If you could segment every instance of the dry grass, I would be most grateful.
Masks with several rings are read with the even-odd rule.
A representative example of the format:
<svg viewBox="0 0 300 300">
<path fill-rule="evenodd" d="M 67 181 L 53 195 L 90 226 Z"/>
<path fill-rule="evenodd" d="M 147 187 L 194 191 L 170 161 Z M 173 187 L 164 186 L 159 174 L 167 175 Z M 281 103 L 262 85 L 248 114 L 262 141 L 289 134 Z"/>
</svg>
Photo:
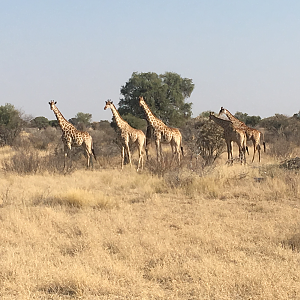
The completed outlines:
<svg viewBox="0 0 300 300">
<path fill-rule="evenodd" d="M 300 199 L 299 174 L 274 167 L 274 161 L 265 159 L 264 164 L 234 165 L 230 167 L 221 165 L 209 170 L 202 177 L 184 168 L 171 171 L 162 178 L 146 172 L 138 173 L 126 166 L 122 172 L 118 169 L 109 169 L 90 171 L 79 170 L 67 175 L 38 174 L 22 176 L 0 172 L 0 255 L 0 299 L 207 299 L 300 299 L 300 223 L 299 219 Z M 8 154 L 4 148 L 0 153 L 0 158 Z"/>
</svg>

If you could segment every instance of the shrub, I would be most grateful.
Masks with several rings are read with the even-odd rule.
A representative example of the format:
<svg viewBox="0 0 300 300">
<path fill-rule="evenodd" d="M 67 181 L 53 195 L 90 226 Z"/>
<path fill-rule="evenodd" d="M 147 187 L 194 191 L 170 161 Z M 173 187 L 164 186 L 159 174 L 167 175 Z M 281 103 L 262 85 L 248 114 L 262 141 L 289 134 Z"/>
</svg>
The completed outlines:
<svg viewBox="0 0 300 300">
<path fill-rule="evenodd" d="M 59 155 L 52 154 L 41 156 L 39 152 L 35 150 L 25 149 L 20 149 L 11 157 L 7 158 L 2 161 L 2 169 L 6 172 L 13 172 L 22 175 L 48 171 L 49 172 L 61 172 L 63 168 L 63 160 L 59 159 Z"/>
<path fill-rule="evenodd" d="M 24 121 L 21 117 L 21 112 L 15 109 L 15 107 L 11 104 L 6 103 L 4 106 L 0 106 L 0 140 L 2 144 L 7 145 L 11 145 L 20 133 L 23 125 L 24 125 Z"/>
<path fill-rule="evenodd" d="M 189 151 L 189 155 L 196 158 L 196 167 L 203 167 L 207 166 L 212 165 L 217 158 L 224 152 L 225 146 L 223 135 L 223 130 L 213 122 L 212 122 L 206 117 L 201 116 L 190 120 L 182 130 L 184 139 L 184 145 L 186 145 Z M 199 166 L 199 157 L 203 159 Z"/>
</svg>

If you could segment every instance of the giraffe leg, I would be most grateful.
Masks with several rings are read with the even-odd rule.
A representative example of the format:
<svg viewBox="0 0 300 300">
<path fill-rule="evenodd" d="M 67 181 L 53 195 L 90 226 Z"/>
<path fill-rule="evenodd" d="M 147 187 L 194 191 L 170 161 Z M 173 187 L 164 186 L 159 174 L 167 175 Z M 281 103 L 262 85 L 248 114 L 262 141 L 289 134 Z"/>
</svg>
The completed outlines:
<svg viewBox="0 0 300 300">
<path fill-rule="evenodd" d="M 97 160 L 94 149 L 93 142 L 92 140 L 91 145 L 91 156 L 93 156 L 95 160 L 96 162 Z"/>
<path fill-rule="evenodd" d="M 181 159 L 181 154 L 183 157 L 183 150 L 182 143 L 182 139 L 181 135 L 177 142 L 177 146 L 176 144 L 177 148 L 178 162 L 179 166 L 180 165 Z"/>
<path fill-rule="evenodd" d="M 228 161 L 228 163 L 232 162 L 232 145 L 230 141 L 229 141 L 226 143 L 227 147 Z"/>
<path fill-rule="evenodd" d="M 152 139 L 152 131 L 153 131 L 151 127 L 152 126 L 147 126 L 146 137 L 144 143 L 145 143 L 145 147 L 146 157 L 148 161 L 149 159 L 149 150 L 151 145 Z"/>
<path fill-rule="evenodd" d="M 178 163 L 180 166 L 181 156 L 181 141 L 180 141 L 176 143 L 175 147 L 177 155 Z"/>
<path fill-rule="evenodd" d="M 125 153 L 125 148 L 123 145 L 122 147 L 121 162 L 121 169 L 123 170 L 124 163 Z"/>
<path fill-rule="evenodd" d="M 261 160 L 261 150 L 260 152 L 261 148 L 259 144 L 258 143 L 257 147 L 259 159 L 259 163 Z"/>
<path fill-rule="evenodd" d="M 69 159 L 70 163 L 70 167 L 72 167 L 71 149 L 71 144 L 69 143 L 68 143 L 64 145 L 64 171 L 67 171 L 68 169 L 68 165 L 67 167 L 68 162 L 67 162 Z"/>
<path fill-rule="evenodd" d="M 90 155 L 91 154 L 87 153 L 87 168 L 91 167 L 90 166 Z"/>
<path fill-rule="evenodd" d="M 87 163 L 87 170 L 90 166 L 90 154 L 88 150 L 89 149 L 86 149 Z"/>
<path fill-rule="evenodd" d="M 146 147 L 146 140 L 144 137 L 139 147 L 140 148 L 141 158 L 141 169 L 143 169 L 144 161 L 144 150 L 143 152 L 145 145 Z M 147 161 L 148 159 L 148 155 L 147 150 L 145 147 L 146 157 L 147 155 Z"/>
<path fill-rule="evenodd" d="M 252 160 L 251 162 L 253 163 L 255 157 L 256 149 L 256 145 L 254 142 L 253 147 L 254 150 Z"/>
<path fill-rule="evenodd" d="M 242 146 L 240 152 L 240 156 L 241 164 L 244 164 L 242 163 L 246 164 L 246 154 L 245 156 L 246 152 L 246 147 L 244 146 Z"/>
<path fill-rule="evenodd" d="M 146 159 L 149 160 L 149 149 L 147 148 L 145 149 L 146 155 Z"/>
<path fill-rule="evenodd" d="M 175 149 L 174 145 L 172 140 L 170 143 L 172 155 L 172 164 L 174 160 L 177 153 L 176 152 L 176 147 Z"/>
<path fill-rule="evenodd" d="M 67 152 L 64 152 L 64 172 L 66 170 L 67 166 L 66 167 L 66 162 L 68 154 Z"/>
<path fill-rule="evenodd" d="M 125 145 L 128 158 L 130 166 L 131 168 L 132 164 L 131 159 L 131 155 L 128 143 L 125 144 Z"/>
<path fill-rule="evenodd" d="M 90 154 L 90 165 L 93 170 L 94 168 L 94 163 L 92 157 L 94 155 Z"/>
<path fill-rule="evenodd" d="M 143 169 L 143 155 L 142 146 L 140 145 L 138 145 L 139 152 L 139 156 L 137 168 L 137 170 L 138 172 L 141 164 L 141 169 Z"/>
<path fill-rule="evenodd" d="M 178 163 L 179 165 L 181 161 L 181 154 L 180 150 L 181 152 L 180 145 L 177 149 Z"/>
<path fill-rule="evenodd" d="M 159 143 L 159 149 L 160 159 L 163 164 L 164 162 L 164 158 L 162 150 L 162 144 L 160 140 Z"/>
<path fill-rule="evenodd" d="M 142 151 L 141 153 L 141 168 L 143 171 L 144 161 L 144 156 Z"/>
<path fill-rule="evenodd" d="M 246 155 L 245 157 L 245 146 L 243 145 L 242 144 L 239 148 L 239 158 L 242 165 L 244 161 L 245 164 Z"/>
<path fill-rule="evenodd" d="M 160 142 L 157 138 L 155 142 L 156 146 L 157 158 L 157 162 L 159 162 L 160 164 L 161 158 L 161 147 Z"/>
<path fill-rule="evenodd" d="M 94 152 L 92 145 L 92 142 L 88 142 L 90 143 L 84 143 L 83 146 L 85 150 L 87 158 L 87 168 L 89 168 L 91 164 L 92 168 L 93 168 L 93 162 L 92 157 L 94 157 L 96 161 L 96 158 Z"/>
</svg>

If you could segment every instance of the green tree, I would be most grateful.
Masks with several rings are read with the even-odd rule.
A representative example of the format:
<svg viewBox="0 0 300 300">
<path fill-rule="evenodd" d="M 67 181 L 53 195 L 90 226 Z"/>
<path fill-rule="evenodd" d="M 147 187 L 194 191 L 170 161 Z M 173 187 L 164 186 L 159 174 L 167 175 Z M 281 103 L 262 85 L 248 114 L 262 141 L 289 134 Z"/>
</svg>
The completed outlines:
<svg viewBox="0 0 300 300">
<path fill-rule="evenodd" d="M 143 96 L 153 113 L 164 122 L 168 125 L 180 127 L 183 124 L 191 117 L 192 111 L 191 112 L 192 103 L 184 102 L 191 94 L 194 88 L 194 85 L 191 79 L 183 78 L 179 75 L 175 73 L 169 72 L 159 75 L 153 72 L 143 73 L 137 73 L 135 72 L 124 86 L 121 87 L 121 93 L 124 97 L 119 100 L 119 111 L 121 115 L 126 115 L 131 114 L 140 118 L 144 118 L 144 114 L 139 105 L 139 96 Z"/>
<path fill-rule="evenodd" d="M 37 117 L 30 121 L 31 125 L 31 126 L 36 127 L 40 129 L 45 128 L 49 126 L 49 121 L 46 117 L 40 116 L 38 117 Z"/>
<path fill-rule="evenodd" d="M 246 113 L 238 112 L 236 112 L 234 116 L 238 119 L 246 124 L 247 126 L 254 127 L 260 122 L 261 118 L 260 116 L 250 116 Z"/>
<path fill-rule="evenodd" d="M 55 120 L 50 120 L 49 123 L 50 126 L 53 127 L 59 127 L 59 124 L 57 119 L 53 119 Z"/>
<path fill-rule="evenodd" d="M 67 121 L 70 122 L 72 125 L 77 126 L 78 124 L 78 119 L 75 117 L 71 118 Z"/>
<path fill-rule="evenodd" d="M 16 109 L 15 109 L 14 105 L 8 103 L 3 106 L 0 106 L 0 139 L 2 144 L 6 144 L 11 145 L 15 139 L 19 134 L 21 131 L 24 124 L 24 122 L 21 117 L 21 112 Z"/>
<path fill-rule="evenodd" d="M 259 116 L 248 116 L 246 121 L 246 125 L 251 126 L 249 127 L 254 127 L 261 121 L 261 117 Z"/>
<path fill-rule="evenodd" d="M 270 117 L 262 119 L 260 122 L 260 126 L 264 127 L 265 128 L 270 131 L 277 132 L 279 132 L 278 133 L 283 131 L 283 129 L 287 128 L 289 124 L 289 117 L 282 114 L 275 114 L 275 116 Z"/>
<path fill-rule="evenodd" d="M 147 123 L 145 119 L 141 119 L 132 115 L 133 114 L 126 114 L 128 115 L 124 115 L 123 118 L 128 124 L 134 128 L 144 130 L 145 132 L 147 125 Z"/>
<path fill-rule="evenodd" d="M 78 112 L 75 117 L 77 119 L 78 123 L 81 123 L 85 125 L 86 126 L 88 126 L 91 122 L 92 118 L 92 114 L 88 113 Z"/>
<path fill-rule="evenodd" d="M 91 123 L 92 118 L 92 114 L 88 113 L 79 112 L 72 118 L 68 121 L 80 130 L 86 130 L 86 127 L 90 125 Z"/>
<path fill-rule="evenodd" d="M 247 113 L 237 112 L 236 112 L 234 116 L 235 117 L 241 121 L 246 124 L 246 122 L 248 114 Z"/>
</svg>

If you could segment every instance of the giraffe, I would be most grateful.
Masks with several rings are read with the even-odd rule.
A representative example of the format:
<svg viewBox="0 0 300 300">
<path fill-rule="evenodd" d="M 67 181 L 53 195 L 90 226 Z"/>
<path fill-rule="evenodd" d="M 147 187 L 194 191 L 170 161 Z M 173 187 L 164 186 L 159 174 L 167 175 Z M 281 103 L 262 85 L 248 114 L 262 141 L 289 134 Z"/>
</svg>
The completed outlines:
<svg viewBox="0 0 300 300">
<path fill-rule="evenodd" d="M 182 136 L 179 130 L 180 129 L 169 127 L 165 124 L 153 114 L 141 95 L 139 98 L 139 104 L 143 109 L 145 113 L 148 124 L 147 133 L 147 138 L 148 140 L 150 136 L 154 136 L 156 148 L 157 156 L 157 161 L 160 163 L 163 157 L 162 154 L 162 150 L 161 141 L 162 139 L 171 145 L 172 153 L 173 157 L 177 155 L 178 163 L 180 163 L 180 155 L 183 154 L 182 140 Z M 146 147 L 146 154 L 148 151 L 147 146 Z M 150 143 L 147 140 L 147 145 Z"/>
<path fill-rule="evenodd" d="M 211 112 L 210 111 L 209 119 L 214 121 L 217 125 L 221 126 L 224 130 L 224 136 L 226 143 L 227 147 L 228 161 L 233 160 L 232 143 L 232 142 L 236 142 L 239 148 L 239 156 L 242 163 L 242 161 L 246 162 L 245 154 L 246 148 L 246 135 L 243 129 L 239 127 L 234 125 L 230 120 L 225 120 L 217 117 Z"/>
<path fill-rule="evenodd" d="M 259 161 L 259 163 L 261 159 L 261 155 L 260 153 L 261 149 L 260 142 L 261 134 L 262 134 L 259 130 L 249 127 L 244 123 L 238 119 L 233 116 L 228 110 L 222 107 L 221 108 L 219 114 L 219 116 L 223 114 L 225 114 L 227 117 L 234 125 L 239 126 L 245 130 L 246 136 L 248 141 L 252 141 L 254 150 L 252 161 L 253 163 L 255 156 L 256 150 L 258 151 Z M 263 140 L 263 143 L 264 153 L 266 149 L 265 147 L 265 143 Z"/>
<path fill-rule="evenodd" d="M 123 170 L 125 151 L 127 152 L 127 153 L 130 165 L 131 167 L 131 155 L 129 145 L 131 143 L 135 143 L 137 146 L 139 154 L 139 158 L 137 167 L 137 171 L 139 171 L 140 165 L 143 170 L 143 149 L 145 145 L 146 139 L 145 134 L 140 130 L 131 127 L 126 121 L 122 119 L 120 115 L 112 101 L 108 100 L 107 99 L 104 109 L 110 108 L 116 121 L 118 127 L 120 131 L 120 136 L 122 143 L 122 152 L 121 167 Z"/>
<path fill-rule="evenodd" d="M 66 161 L 67 155 L 71 160 L 71 147 L 78 147 L 82 146 L 84 148 L 87 158 L 87 169 L 90 165 L 90 158 L 92 155 L 96 161 L 96 156 L 94 152 L 93 143 L 92 138 L 88 132 L 82 131 L 77 130 L 71 123 L 67 121 L 56 106 L 57 101 L 51 100 L 49 103 L 51 109 L 54 113 L 58 121 L 60 127 L 62 131 L 62 136 L 61 136 L 64 146 L 64 170 L 66 170 Z"/>
</svg>

